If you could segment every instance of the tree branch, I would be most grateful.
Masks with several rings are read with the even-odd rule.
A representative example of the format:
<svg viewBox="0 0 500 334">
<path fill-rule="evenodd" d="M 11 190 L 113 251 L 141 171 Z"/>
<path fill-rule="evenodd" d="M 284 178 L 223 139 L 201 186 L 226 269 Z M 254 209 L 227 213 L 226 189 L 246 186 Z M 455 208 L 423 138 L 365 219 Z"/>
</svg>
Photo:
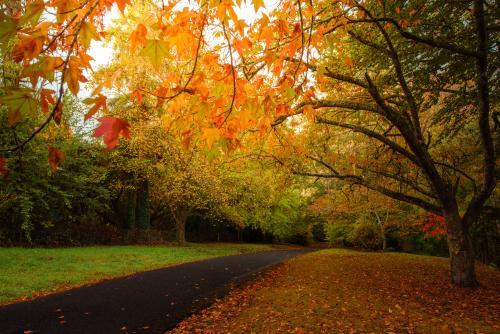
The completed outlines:
<svg viewBox="0 0 500 334">
<path fill-rule="evenodd" d="M 420 167 L 420 163 L 415 155 L 406 149 L 395 142 L 389 139 L 383 135 L 372 130 L 359 126 L 335 121 L 326 119 L 321 117 L 317 117 L 316 120 L 319 123 L 330 125 L 342 128 L 349 129 L 355 132 L 361 133 L 369 137 L 377 140 L 390 148 L 394 151 L 402 155 L 412 161 L 415 165 Z"/>
</svg>

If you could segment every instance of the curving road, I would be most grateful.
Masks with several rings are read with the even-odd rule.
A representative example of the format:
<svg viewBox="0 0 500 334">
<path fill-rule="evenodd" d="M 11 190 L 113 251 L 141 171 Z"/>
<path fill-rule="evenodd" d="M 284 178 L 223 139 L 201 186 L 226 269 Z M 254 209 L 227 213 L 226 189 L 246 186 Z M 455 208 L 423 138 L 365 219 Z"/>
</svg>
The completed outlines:
<svg viewBox="0 0 500 334">
<path fill-rule="evenodd" d="M 309 250 L 279 250 L 265 252 L 228 256 L 145 272 L 55 294 L 29 301 L 4 306 L 0 306 L 0 333 L 5 334 L 16 333 L 69 333 L 73 334 L 84 333 L 92 334 L 133 333 L 162 333 L 166 330 L 173 327 L 181 320 L 192 313 L 204 308 L 228 292 L 232 284 L 239 284 L 268 267 L 279 263 L 298 254 L 304 253 Z"/>
</svg>

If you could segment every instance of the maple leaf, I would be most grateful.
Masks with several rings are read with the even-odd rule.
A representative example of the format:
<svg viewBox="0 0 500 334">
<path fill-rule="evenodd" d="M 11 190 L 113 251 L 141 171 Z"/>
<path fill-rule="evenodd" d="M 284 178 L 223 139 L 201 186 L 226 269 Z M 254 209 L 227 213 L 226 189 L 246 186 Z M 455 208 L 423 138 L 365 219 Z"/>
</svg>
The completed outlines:
<svg viewBox="0 0 500 334">
<path fill-rule="evenodd" d="M 0 158 L 0 174 L 4 176 L 5 177 L 9 172 L 9 170 L 7 166 L 7 160 L 5 158 L 1 157 Z"/>
<path fill-rule="evenodd" d="M 56 102 L 54 97 L 55 91 L 51 89 L 45 89 L 45 88 L 41 90 L 40 95 L 40 101 L 41 109 L 43 113 L 47 113 L 48 111 L 49 104 L 52 105 Z"/>
<path fill-rule="evenodd" d="M 130 127 L 129 123 L 125 120 L 119 118 L 111 117 L 102 117 L 97 120 L 102 124 L 96 128 L 93 134 L 93 137 L 97 138 L 102 136 L 105 144 L 109 150 L 113 149 L 118 143 L 120 135 L 125 138 L 130 138 L 130 132 L 129 127 Z"/>
<path fill-rule="evenodd" d="M 235 40 L 233 43 L 234 50 L 235 48 L 241 56 L 243 56 L 243 50 L 252 48 L 252 44 L 250 40 L 247 38 L 245 38 L 241 40 Z"/>
<path fill-rule="evenodd" d="M 10 18 L 6 17 L 5 16 L 4 18 L 2 14 L 0 14 L 0 43 L 2 44 L 6 44 L 14 35 L 16 31 L 16 25 L 15 21 Z"/>
<path fill-rule="evenodd" d="M 94 25 L 90 24 L 86 22 L 83 22 L 80 28 L 79 35 L 79 40 L 84 48 L 87 49 L 89 48 L 92 40 L 100 40 L 100 37 L 95 28 Z"/>
<path fill-rule="evenodd" d="M 137 28 L 132 33 L 129 38 L 131 51 L 134 52 L 139 44 L 145 46 L 147 43 L 146 34 L 147 36 L 147 28 L 142 24 L 138 24 Z"/>
<path fill-rule="evenodd" d="M 287 115 L 290 109 L 290 107 L 286 104 L 281 103 L 276 106 L 276 115 L 278 116 Z"/>
<path fill-rule="evenodd" d="M 64 152 L 58 149 L 51 146 L 49 146 L 48 159 L 52 172 L 55 173 L 59 164 L 65 159 L 65 155 Z"/>
<path fill-rule="evenodd" d="M 117 5 L 117 6 L 121 12 L 123 14 L 127 5 L 130 3 L 130 0 L 115 0 L 115 2 Z"/>
<path fill-rule="evenodd" d="M 75 96 L 78 94 L 79 88 L 79 83 L 80 81 L 84 81 L 84 77 L 82 75 L 82 71 L 80 67 L 80 63 L 76 57 L 71 57 L 68 63 L 68 67 L 67 71 L 65 75 L 65 80 L 70 90 Z"/>
<path fill-rule="evenodd" d="M 94 98 L 88 98 L 83 101 L 84 103 L 88 105 L 93 104 L 93 106 L 92 107 L 84 117 L 85 121 L 89 119 L 94 115 L 101 109 L 106 110 L 107 108 L 106 101 L 107 103 L 107 98 L 101 94 L 99 94 Z"/>
<path fill-rule="evenodd" d="M 155 39 L 153 40 L 147 40 L 146 46 L 141 50 L 141 55 L 147 57 L 151 62 L 157 70 L 160 66 L 164 57 L 168 54 L 168 43 L 162 40 Z"/>
<path fill-rule="evenodd" d="M 254 8 L 255 12 L 257 13 L 260 8 L 265 8 L 264 0 L 252 0 L 252 1 Z"/>
<path fill-rule="evenodd" d="M 266 48 L 269 48 L 274 37 L 274 33 L 272 28 L 268 26 L 267 26 L 265 27 L 264 27 L 260 33 L 260 34 L 259 38 L 265 41 L 266 44 Z"/>
<path fill-rule="evenodd" d="M 202 139 L 206 140 L 207 144 L 209 148 L 213 148 L 212 147 L 215 141 L 217 141 L 220 137 L 220 130 L 217 128 L 204 128 L 202 131 Z"/>
<path fill-rule="evenodd" d="M 33 36 L 28 34 L 22 33 L 18 33 L 19 40 L 12 50 L 12 56 L 14 61 L 19 62 L 23 61 L 28 62 L 37 57 L 41 53 L 42 49 L 42 40 L 44 40 L 40 38 L 36 38 Z"/>
<path fill-rule="evenodd" d="M 9 111 L 7 120 L 9 127 L 13 127 L 16 124 L 21 120 L 23 114 L 32 113 L 36 110 L 37 105 L 37 101 L 32 96 L 33 91 L 29 89 L 23 88 L 17 88 L 13 89 L 6 89 L 6 95 L 0 97 L 0 102 L 8 107 Z"/>
<path fill-rule="evenodd" d="M 34 0 L 36 1 L 31 1 L 25 10 L 25 14 L 21 17 L 20 22 L 22 24 L 28 23 L 28 22 L 32 25 L 34 25 L 39 21 L 40 17 L 44 10 L 45 6 L 45 4 L 43 0 Z"/>
</svg>

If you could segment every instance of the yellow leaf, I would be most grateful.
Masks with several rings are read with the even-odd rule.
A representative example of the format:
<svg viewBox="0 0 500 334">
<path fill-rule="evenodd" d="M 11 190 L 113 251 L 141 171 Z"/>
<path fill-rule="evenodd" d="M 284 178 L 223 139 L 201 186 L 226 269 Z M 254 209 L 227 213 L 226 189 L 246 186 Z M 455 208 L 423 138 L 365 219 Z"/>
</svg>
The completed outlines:
<svg viewBox="0 0 500 334">
<path fill-rule="evenodd" d="M 260 7 L 265 8 L 264 0 L 252 0 L 255 12 L 259 12 L 258 11 Z"/>
<path fill-rule="evenodd" d="M 40 18 L 40 17 L 44 10 L 45 6 L 45 5 L 43 0 L 35 0 L 30 3 L 26 8 L 25 13 L 21 18 L 20 20 L 21 24 L 24 24 L 29 22 L 32 26 L 36 24 Z"/>
<path fill-rule="evenodd" d="M 37 105 L 37 101 L 33 98 L 32 94 L 32 90 L 28 89 L 20 88 L 14 89 L 8 89 L 5 95 L 0 97 L 0 103 L 6 105 L 9 109 L 7 122 L 9 127 L 12 127 L 20 121 L 23 115 L 29 113 L 33 114 L 35 112 Z"/>
<path fill-rule="evenodd" d="M 202 139 L 206 140 L 207 144 L 209 148 L 212 148 L 213 144 L 220 138 L 220 130 L 217 128 L 204 128 L 202 134 Z"/>
<path fill-rule="evenodd" d="M 95 114 L 101 109 L 106 110 L 107 105 L 106 107 L 107 98 L 101 94 L 98 94 L 98 96 L 94 98 L 88 98 L 83 101 L 84 103 L 89 105 L 92 104 L 94 105 L 92 107 L 84 117 L 85 121 L 92 117 Z"/>
<path fill-rule="evenodd" d="M 147 57 L 151 62 L 156 69 L 158 69 L 162 63 L 163 59 L 168 53 L 168 45 L 165 41 L 156 39 L 154 40 L 148 40 L 145 48 L 141 51 L 141 55 Z"/>
<path fill-rule="evenodd" d="M 83 22 L 81 26 L 79 34 L 79 39 L 82 45 L 85 49 L 88 49 L 92 40 L 99 40 L 100 38 L 99 34 L 98 34 L 93 25 L 86 22 Z"/>
</svg>

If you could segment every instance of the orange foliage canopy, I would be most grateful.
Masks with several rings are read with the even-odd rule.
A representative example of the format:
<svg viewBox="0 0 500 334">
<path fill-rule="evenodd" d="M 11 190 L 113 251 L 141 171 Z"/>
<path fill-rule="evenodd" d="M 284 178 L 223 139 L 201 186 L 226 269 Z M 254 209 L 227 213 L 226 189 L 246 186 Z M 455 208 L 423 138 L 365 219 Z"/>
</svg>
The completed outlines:
<svg viewBox="0 0 500 334">
<path fill-rule="evenodd" d="M 252 1 L 254 9 L 260 13 L 251 25 L 237 15 L 236 7 L 241 5 L 240 1 L 199 0 L 188 5 L 178 1 L 171 1 L 158 6 L 152 22 L 139 22 L 129 37 L 130 54 L 146 58 L 161 77 L 161 84 L 152 92 L 137 86 L 128 93 L 130 100 L 142 104 L 144 94 L 158 98 L 158 106 L 167 105 L 183 94 L 195 96 L 206 112 L 198 124 L 200 137 L 209 146 L 219 142 L 233 149 L 240 146 L 239 136 L 250 131 L 265 135 L 276 117 L 285 116 L 293 112 L 291 106 L 308 90 L 308 99 L 315 95 L 308 86 L 307 67 L 313 60 L 311 51 L 321 43 L 321 28 L 313 31 L 314 13 L 311 2 L 284 2 L 279 10 L 266 14 L 261 12 L 264 5 L 262 0 Z M 6 3 L 0 17 L 0 43 L 6 57 L 20 66 L 19 85 L 6 88 L 0 102 L 8 107 L 8 125 L 13 128 L 26 117 L 34 117 L 39 110 L 46 115 L 46 120 L 26 139 L 14 147 L 2 148 L 4 152 L 19 150 L 52 121 L 59 122 L 63 113 L 62 98 L 67 92 L 77 95 L 88 80 L 87 75 L 92 70 L 89 50 L 93 41 L 98 41 L 107 35 L 104 17 L 116 6 L 125 17 L 131 0 L 25 0 Z M 95 137 L 103 136 L 105 145 L 110 149 L 116 146 L 120 136 L 129 137 L 129 126 L 126 120 L 106 117 L 100 119 L 101 124 L 94 133 Z M 90 97 L 83 101 L 90 106 L 85 121 L 107 108 L 107 98 L 102 89 L 113 87 L 117 78 L 108 78 L 95 88 Z M 189 71 L 167 70 L 172 59 L 179 63 L 188 63 Z M 185 143 L 189 143 L 192 132 L 181 128 Z"/>
</svg>

